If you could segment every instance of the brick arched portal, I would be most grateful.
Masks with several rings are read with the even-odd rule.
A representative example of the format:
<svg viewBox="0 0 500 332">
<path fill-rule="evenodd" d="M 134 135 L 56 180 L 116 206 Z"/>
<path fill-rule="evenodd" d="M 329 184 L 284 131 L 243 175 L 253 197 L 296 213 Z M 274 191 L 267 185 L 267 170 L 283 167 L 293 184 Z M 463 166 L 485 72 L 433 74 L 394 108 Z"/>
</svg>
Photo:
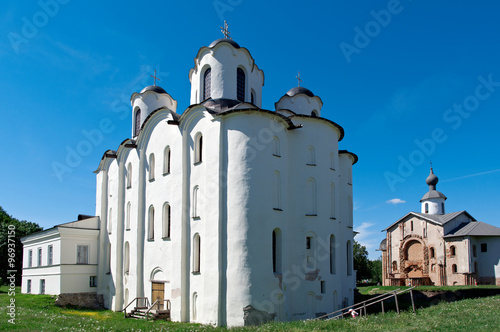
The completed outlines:
<svg viewBox="0 0 500 332">
<path fill-rule="evenodd" d="M 402 240 L 399 250 L 400 266 L 401 278 L 422 279 L 428 279 L 429 275 L 429 253 L 428 248 L 421 236 L 417 235 L 408 235 Z"/>
</svg>

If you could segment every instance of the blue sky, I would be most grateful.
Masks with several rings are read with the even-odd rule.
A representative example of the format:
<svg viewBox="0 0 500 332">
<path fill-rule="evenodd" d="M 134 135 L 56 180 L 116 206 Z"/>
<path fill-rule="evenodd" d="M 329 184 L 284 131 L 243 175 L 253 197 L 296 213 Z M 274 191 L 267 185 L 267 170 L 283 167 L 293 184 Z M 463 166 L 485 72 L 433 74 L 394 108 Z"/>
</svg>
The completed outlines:
<svg viewBox="0 0 500 332">
<path fill-rule="evenodd" d="M 227 0 L 205 1 L 128 1 L 114 2 L 68 0 L 2 1 L 0 51 L 0 104 L 2 109 L 3 149 L 0 165 L 0 205 L 16 218 L 37 222 L 45 228 L 75 219 L 78 213 L 95 214 L 95 170 L 105 149 L 115 149 L 131 132 L 130 95 L 153 83 L 150 76 L 156 68 L 162 86 L 178 101 L 180 113 L 189 105 L 189 71 L 199 48 L 221 37 L 220 27 L 227 19 L 233 39 L 248 49 L 264 73 L 263 108 L 274 109 L 274 103 L 288 90 L 297 84 L 295 77 L 300 69 L 303 85 L 323 99 L 322 116 L 339 123 L 347 132 L 339 147 L 356 153 L 360 159 L 353 169 L 354 193 L 354 226 L 361 233 L 355 238 L 366 246 L 372 259 L 381 255 L 375 250 L 384 236 L 383 229 L 410 211 L 420 211 L 419 200 L 428 189 L 425 183 L 431 159 L 440 181 L 437 189 L 448 195 L 447 212 L 466 210 L 477 219 L 499 227 L 500 178 L 499 133 L 497 125 L 500 119 L 500 36 L 499 3 L 495 1 L 428 1 L 424 0 L 358 1 L 273 1 Z M 103 136 L 91 136 L 98 129 Z"/>
</svg>

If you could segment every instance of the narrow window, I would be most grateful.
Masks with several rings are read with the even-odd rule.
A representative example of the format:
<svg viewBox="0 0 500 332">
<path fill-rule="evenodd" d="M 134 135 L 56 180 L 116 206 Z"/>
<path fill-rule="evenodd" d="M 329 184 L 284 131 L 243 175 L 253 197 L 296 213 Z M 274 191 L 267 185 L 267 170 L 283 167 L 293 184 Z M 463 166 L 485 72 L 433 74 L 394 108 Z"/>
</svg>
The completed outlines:
<svg viewBox="0 0 500 332">
<path fill-rule="evenodd" d="M 311 237 L 306 237 L 306 250 L 307 250 L 311 249 L 311 245 L 312 239 Z"/>
<path fill-rule="evenodd" d="M 192 217 L 198 219 L 196 218 L 200 218 L 199 215 L 198 204 L 199 204 L 198 200 L 198 196 L 199 186 L 195 186 L 193 189 L 192 208 Z"/>
<path fill-rule="evenodd" d="M 240 68 L 238 68 L 237 71 L 237 99 L 242 102 L 246 101 L 245 100 L 245 75 L 244 71 Z"/>
<path fill-rule="evenodd" d="M 450 256 L 452 257 L 456 255 L 456 251 L 455 246 L 451 246 L 450 249 Z"/>
<path fill-rule="evenodd" d="M 478 267 L 477 262 L 474 262 L 474 273 L 478 273 Z"/>
<path fill-rule="evenodd" d="M 97 287 L 97 276 L 90 276 L 89 285 L 91 287 Z"/>
<path fill-rule="evenodd" d="M 274 136 L 273 141 L 273 155 L 277 157 L 280 157 L 280 142 L 278 137 L 276 136 Z"/>
<path fill-rule="evenodd" d="M 330 202 L 330 214 L 331 214 L 330 218 L 332 219 L 336 219 L 335 198 L 335 185 L 332 181 L 331 183 L 330 188 L 331 193 Z"/>
<path fill-rule="evenodd" d="M 201 133 L 198 133 L 195 137 L 194 156 L 194 163 L 196 164 L 202 162 L 203 158 L 202 159 L 203 154 L 202 149 L 203 151 L 203 137 Z"/>
<path fill-rule="evenodd" d="M 315 151 L 313 147 L 311 146 L 310 145 L 307 149 L 307 161 L 306 165 L 311 166 L 316 166 L 315 155 Z"/>
<path fill-rule="evenodd" d="M 149 209 L 148 224 L 148 240 L 154 240 L 154 208 L 152 204 Z"/>
<path fill-rule="evenodd" d="M 320 283 L 320 290 L 322 294 L 326 293 L 326 282 L 322 280 Z"/>
<path fill-rule="evenodd" d="M 392 264 L 392 269 L 394 272 L 398 270 L 397 261 L 393 261 Z"/>
<path fill-rule="evenodd" d="M 452 273 L 457 273 L 457 266 L 458 265 L 454 264 L 452 266 Z"/>
<path fill-rule="evenodd" d="M 125 245 L 125 260 L 124 273 L 127 274 L 129 273 L 130 265 L 130 247 L 129 242 L 126 242 Z"/>
<path fill-rule="evenodd" d="M 47 265 L 52 265 L 53 263 L 53 247 L 54 246 L 50 245 L 48 247 L 48 254 L 47 261 Z"/>
<path fill-rule="evenodd" d="M 126 214 L 126 229 L 127 231 L 131 229 L 131 222 L 130 218 L 131 210 L 131 202 L 129 202 L 127 203 Z"/>
<path fill-rule="evenodd" d="M 112 209 L 110 208 L 108 216 L 108 234 L 111 234 L 112 232 Z"/>
<path fill-rule="evenodd" d="M 273 230 L 272 235 L 272 255 L 273 269 L 273 273 L 277 274 L 281 274 L 282 272 L 282 244 L 281 233 L 280 229 L 277 228 Z"/>
<path fill-rule="evenodd" d="M 255 95 L 253 90 L 251 93 L 251 102 L 254 106 L 255 104 Z"/>
<path fill-rule="evenodd" d="M 331 170 L 335 170 L 335 155 L 332 151 L 330 154 L 330 168 Z"/>
<path fill-rule="evenodd" d="M 126 184 L 127 188 L 131 188 L 132 184 L 132 165 L 130 162 L 127 167 L 127 169 Z"/>
<path fill-rule="evenodd" d="M 410 231 L 414 232 L 413 231 L 414 229 L 413 226 L 413 220 L 411 220 L 410 223 Z"/>
<path fill-rule="evenodd" d="M 428 203 L 425 203 L 424 207 L 425 211 L 424 213 L 429 213 L 429 207 Z"/>
<path fill-rule="evenodd" d="M 155 179 L 155 157 L 153 153 L 151 153 L 149 159 L 149 180 L 151 181 Z"/>
<path fill-rule="evenodd" d="M 311 116 L 317 118 L 318 116 L 317 112 L 318 111 L 314 110 L 311 112 Z"/>
<path fill-rule="evenodd" d="M 194 292 L 192 296 L 192 311 L 193 321 L 196 321 L 197 319 L 197 314 L 198 308 L 197 310 L 198 304 L 197 305 L 198 300 L 198 296 L 197 292 Z"/>
<path fill-rule="evenodd" d="M 335 236 L 332 234 L 330 237 L 330 274 L 334 274 L 336 273 L 335 250 Z"/>
<path fill-rule="evenodd" d="M 432 246 L 429 251 L 430 251 L 430 258 L 435 258 L 435 250 Z"/>
<path fill-rule="evenodd" d="M 445 214 L 445 207 L 444 203 L 441 203 L 441 205 L 442 213 Z"/>
<path fill-rule="evenodd" d="M 346 248 L 347 267 L 347 275 L 352 275 L 352 249 L 351 242 L 349 241 L 347 241 Z"/>
<path fill-rule="evenodd" d="M 112 250 L 111 244 L 108 244 L 107 260 L 107 264 L 108 270 L 107 274 L 110 274 L 111 272 L 111 248 Z"/>
<path fill-rule="evenodd" d="M 88 245 L 77 245 L 77 264 L 88 264 Z"/>
<path fill-rule="evenodd" d="M 31 250 L 29 250 L 28 255 L 28 267 L 32 267 L 33 255 L 33 251 Z"/>
<path fill-rule="evenodd" d="M 473 245 L 473 249 L 472 247 L 473 251 L 473 257 L 477 257 L 477 250 L 476 245 Z"/>
<path fill-rule="evenodd" d="M 163 221 L 162 238 L 170 238 L 170 227 L 171 213 L 171 209 L 169 204 L 165 203 L 163 207 Z"/>
<path fill-rule="evenodd" d="M 42 264 L 42 248 L 38 248 L 38 255 L 37 266 L 41 266 Z"/>
<path fill-rule="evenodd" d="M 203 101 L 210 98 L 211 96 L 211 68 L 207 68 L 204 74 L 204 83 L 203 98 L 202 102 Z"/>
<path fill-rule="evenodd" d="M 306 186 L 306 215 L 309 216 L 316 216 L 316 184 L 314 179 L 310 177 L 307 181 Z"/>
<path fill-rule="evenodd" d="M 138 136 L 138 135 L 140 131 L 141 123 L 140 124 L 141 118 L 141 110 L 139 109 L 137 109 L 135 116 L 135 123 L 134 132 L 134 136 Z"/>
<path fill-rule="evenodd" d="M 41 279 L 40 282 L 40 292 L 38 293 L 42 294 L 45 294 L 45 279 Z"/>
<path fill-rule="evenodd" d="M 27 292 L 28 294 L 31 293 L 31 281 L 32 283 L 31 279 L 28 279 L 27 282 Z"/>
<path fill-rule="evenodd" d="M 481 252 L 487 252 L 487 243 L 481 243 Z"/>
<path fill-rule="evenodd" d="M 306 236 L 306 263 L 308 268 L 313 269 L 316 267 L 316 261 L 317 263 L 316 256 L 316 246 L 315 237 L 312 235 L 308 236 Z"/>
<path fill-rule="evenodd" d="M 193 272 L 196 273 L 200 273 L 200 255 L 201 251 L 200 246 L 200 238 L 199 234 L 197 234 L 194 236 L 193 247 L 193 255 L 194 253 L 193 262 Z"/>
<path fill-rule="evenodd" d="M 276 210 L 281 211 L 281 182 L 280 173 L 277 171 L 275 171 L 274 182 L 274 201 L 273 205 L 274 205 L 273 209 Z"/>
<path fill-rule="evenodd" d="M 170 154 L 171 156 L 170 148 L 171 147 L 167 146 L 164 151 L 164 157 L 163 170 L 163 174 L 165 175 L 170 173 Z"/>
</svg>

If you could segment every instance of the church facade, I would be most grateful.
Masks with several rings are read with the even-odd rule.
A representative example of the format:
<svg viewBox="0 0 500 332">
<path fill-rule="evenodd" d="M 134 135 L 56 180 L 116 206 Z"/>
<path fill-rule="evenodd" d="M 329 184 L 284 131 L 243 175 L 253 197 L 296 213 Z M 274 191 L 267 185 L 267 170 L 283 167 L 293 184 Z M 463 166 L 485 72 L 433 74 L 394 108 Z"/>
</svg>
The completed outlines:
<svg viewBox="0 0 500 332">
<path fill-rule="evenodd" d="M 380 249 L 382 253 L 382 274 L 384 286 L 397 285 L 434 285 L 439 286 L 450 285 L 500 285 L 500 228 L 476 220 L 466 211 L 445 213 L 445 201 L 447 197 L 442 193 L 436 190 L 438 179 L 431 168 L 430 174 L 426 180 L 429 190 L 421 199 L 421 213 L 410 212 L 385 229 L 387 238 L 381 242 Z"/>
<path fill-rule="evenodd" d="M 157 299 L 170 299 L 172 320 L 217 325 L 240 326 L 273 319 L 283 321 L 313 318 L 353 303 L 355 283 L 352 255 L 353 241 L 352 166 L 358 159 L 354 153 L 339 149 L 338 142 L 344 138 L 344 129 L 334 122 L 321 117 L 322 100 L 305 87 L 292 88 L 277 101 L 274 110 L 262 109 L 263 74 L 248 50 L 225 37 L 199 50 L 189 76 L 191 84 L 190 106 L 180 114 L 177 110 L 177 101 L 161 87 L 153 84 L 132 95 L 132 134 L 115 149 L 105 152 L 96 171 L 96 214 L 100 222 L 98 241 L 93 249 L 97 252 L 96 293 L 103 296 L 106 307 L 119 312 L 136 297 L 149 297 L 151 304 Z"/>
</svg>

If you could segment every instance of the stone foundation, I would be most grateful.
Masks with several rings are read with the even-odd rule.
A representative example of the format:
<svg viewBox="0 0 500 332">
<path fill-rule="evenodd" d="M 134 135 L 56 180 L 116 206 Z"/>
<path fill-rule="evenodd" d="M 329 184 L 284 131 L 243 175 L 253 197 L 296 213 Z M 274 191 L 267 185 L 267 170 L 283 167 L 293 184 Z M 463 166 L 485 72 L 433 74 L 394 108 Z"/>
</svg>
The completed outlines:
<svg viewBox="0 0 500 332">
<path fill-rule="evenodd" d="M 59 294 L 56 299 L 55 304 L 62 307 L 67 306 L 75 306 L 84 308 L 97 309 L 104 309 L 104 299 L 102 294 L 98 294 L 90 292 L 88 293 L 69 293 Z"/>
</svg>

